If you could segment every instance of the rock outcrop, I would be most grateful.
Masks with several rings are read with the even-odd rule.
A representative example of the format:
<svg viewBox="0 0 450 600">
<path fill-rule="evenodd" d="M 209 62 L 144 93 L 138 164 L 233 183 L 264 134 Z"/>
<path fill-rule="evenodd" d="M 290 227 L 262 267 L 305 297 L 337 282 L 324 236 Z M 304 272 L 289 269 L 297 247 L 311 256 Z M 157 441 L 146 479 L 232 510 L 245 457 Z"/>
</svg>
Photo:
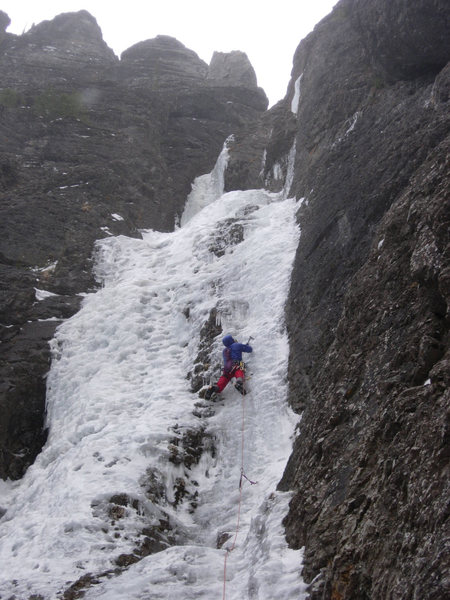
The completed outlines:
<svg viewBox="0 0 450 600">
<path fill-rule="evenodd" d="M 245 53 L 237 51 L 233 51 L 229 53 L 214 52 L 211 61 L 208 72 L 208 79 L 216 85 L 237 86 L 241 86 L 253 88 L 257 86 L 256 75 L 251 64 L 248 59 Z"/>
<path fill-rule="evenodd" d="M 5 32 L 10 20 L 4 12 L 0 16 L 0 212 L 0 268 L 2 287 L 0 294 L 0 332 L 2 344 L 0 411 L 0 477 L 19 478 L 40 449 L 44 438 L 45 376 L 50 362 L 48 343 L 59 321 L 76 311 L 83 293 L 95 286 L 91 270 L 91 258 L 95 240 L 110 234 L 139 235 L 139 228 L 173 229 L 195 177 L 210 172 L 226 138 L 267 109 L 267 97 L 256 85 L 256 75 L 247 60 L 233 61 L 238 73 L 224 85 L 223 76 L 210 78 L 210 66 L 172 37 L 162 36 L 137 44 L 123 53 L 120 61 L 103 40 L 97 21 L 86 11 L 64 14 L 37 25 L 19 37 Z M 248 76 L 243 77 L 243 62 Z"/>
<path fill-rule="evenodd" d="M 449 290 L 448 286 L 449 200 L 449 41 L 442 30 L 449 17 L 449 6 L 442 2 L 371 2 L 341 1 L 335 9 L 297 49 L 286 110 L 297 109 L 296 163 L 291 191 L 304 200 L 299 215 L 301 238 L 295 264 L 287 312 L 291 349 L 289 370 L 291 406 L 303 412 L 298 439 L 280 487 L 295 491 L 285 528 L 289 541 L 296 547 L 305 546 L 304 577 L 311 583 L 311 599 L 442 598 L 449 594 L 445 523 L 448 516 L 448 366 Z M 296 81 L 300 89 L 298 108 L 293 105 Z"/>
</svg>

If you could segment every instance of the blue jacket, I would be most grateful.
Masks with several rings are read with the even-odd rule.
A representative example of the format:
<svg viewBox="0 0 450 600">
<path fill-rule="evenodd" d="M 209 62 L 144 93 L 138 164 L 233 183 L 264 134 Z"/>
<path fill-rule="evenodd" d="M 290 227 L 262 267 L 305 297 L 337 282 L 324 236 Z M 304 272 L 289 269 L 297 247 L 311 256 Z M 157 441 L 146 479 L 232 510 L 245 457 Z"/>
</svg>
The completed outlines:
<svg viewBox="0 0 450 600">
<path fill-rule="evenodd" d="M 227 371 L 231 371 L 233 363 L 242 361 L 242 352 L 251 353 L 252 351 L 252 347 L 248 345 L 237 342 L 233 339 L 231 335 L 228 335 L 223 338 L 222 342 L 227 347 L 223 350 L 224 370 Z"/>
</svg>

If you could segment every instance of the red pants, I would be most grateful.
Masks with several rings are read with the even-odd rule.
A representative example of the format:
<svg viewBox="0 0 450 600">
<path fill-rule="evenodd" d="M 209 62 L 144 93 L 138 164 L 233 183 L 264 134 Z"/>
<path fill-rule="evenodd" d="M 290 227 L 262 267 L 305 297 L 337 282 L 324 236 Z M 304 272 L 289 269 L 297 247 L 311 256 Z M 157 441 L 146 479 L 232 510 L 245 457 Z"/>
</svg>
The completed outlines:
<svg viewBox="0 0 450 600">
<path fill-rule="evenodd" d="M 244 379 L 244 371 L 238 368 L 233 371 L 229 373 L 226 373 L 225 370 L 216 385 L 221 393 L 223 390 L 233 377 L 237 379 L 239 378 Z"/>
</svg>

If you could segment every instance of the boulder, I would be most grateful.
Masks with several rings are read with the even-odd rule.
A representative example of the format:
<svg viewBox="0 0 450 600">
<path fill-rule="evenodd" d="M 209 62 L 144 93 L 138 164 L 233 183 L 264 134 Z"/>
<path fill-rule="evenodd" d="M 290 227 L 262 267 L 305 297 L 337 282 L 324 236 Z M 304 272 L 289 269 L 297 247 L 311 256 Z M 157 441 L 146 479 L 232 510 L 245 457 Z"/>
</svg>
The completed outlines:
<svg viewBox="0 0 450 600">
<path fill-rule="evenodd" d="M 237 51 L 233 51 L 228 53 L 218 52 L 214 52 L 209 67 L 207 77 L 214 85 L 239 86 L 253 88 L 257 87 L 257 81 L 255 72 L 247 56 L 244 52 Z"/>
</svg>

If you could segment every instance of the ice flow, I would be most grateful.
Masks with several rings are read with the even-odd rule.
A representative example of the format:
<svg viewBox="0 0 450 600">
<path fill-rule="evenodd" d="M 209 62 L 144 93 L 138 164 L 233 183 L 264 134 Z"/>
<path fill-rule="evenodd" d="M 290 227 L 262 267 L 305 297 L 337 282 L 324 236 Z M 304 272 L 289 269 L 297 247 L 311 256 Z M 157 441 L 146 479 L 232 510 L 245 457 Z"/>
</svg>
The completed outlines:
<svg viewBox="0 0 450 600">
<path fill-rule="evenodd" d="M 296 201 L 262 190 L 226 193 L 205 206 L 204 191 L 200 209 L 171 234 L 145 230 L 141 239 L 110 237 L 97 243 L 96 274 L 103 287 L 85 298 L 82 310 L 60 326 L 52 343 L 53 360 L 48 379 L 48 442 L 21 482 L 10 484 L 0 504 L 7 510 L 0 522 L 0 597 L 28 598 L 33 594 L 51 600 L 75 584 L 85 590 L 85 598 L 110 600 L 222 598 L 224 581 L 223 565 L 229 536 L 234 535 L 237 520 L 242 438 L 245 470 L 256 486 L 244 481 L 239 530 L 234 551 L 227 558 L 226 599 L 291 600 L 306 597 L 301 576 L 301 552 L 288 549 L 282 525 L 290 495 L 275 491 L 290 453 L 296 418 L 286 404 L 288 345 L 284 321 L 284 308 L 299 231 L 295 221 Z M 216 307 L 223 331 L 245 342 L 252 334 L 254 351 L 248 360 L 250 376 L 243 414 L 242 397 L 229 385 L 220 402 L 200 414 L 194 409 L 200 398 L 192 392 L 187 378 L 200 344 L 200 332 L 212 309 Z M 188 466 L 173 460 L 173 439 L 191 428 L 208 440 L 199 460 Z M 214 343 L 211 361 L 220 361 L 220 334 Z M 159 535 L 152 548 L 150 531 Z"/>
</svg>

